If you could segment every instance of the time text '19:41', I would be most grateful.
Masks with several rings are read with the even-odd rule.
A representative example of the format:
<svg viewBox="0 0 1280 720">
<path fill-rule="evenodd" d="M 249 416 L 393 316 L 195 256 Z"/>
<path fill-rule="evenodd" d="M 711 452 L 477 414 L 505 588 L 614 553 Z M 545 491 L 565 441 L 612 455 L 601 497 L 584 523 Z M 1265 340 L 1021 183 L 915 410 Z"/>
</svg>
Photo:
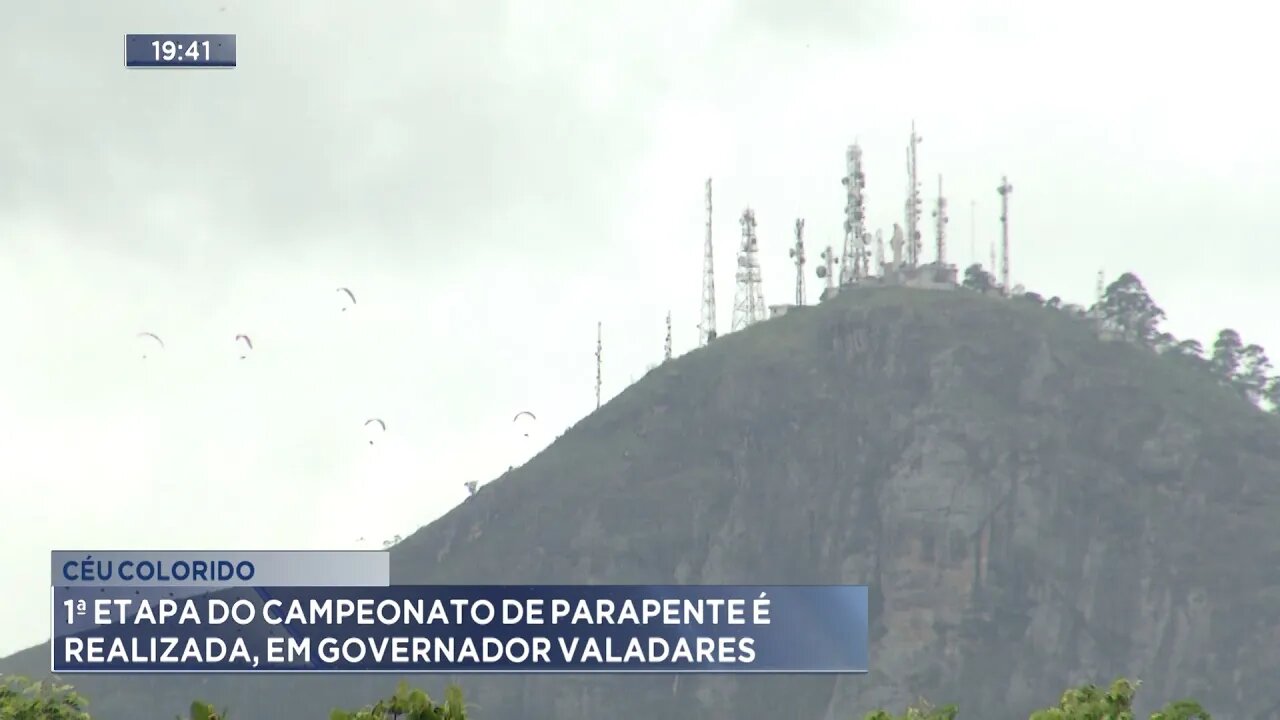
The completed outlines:
<svg viewBox="0 0 1280 720">
<path fill-rule="evenodd" d="M 236 67 L 236 34 L 130 34 L 125 37 L 126 67 Z"/>
</svg>

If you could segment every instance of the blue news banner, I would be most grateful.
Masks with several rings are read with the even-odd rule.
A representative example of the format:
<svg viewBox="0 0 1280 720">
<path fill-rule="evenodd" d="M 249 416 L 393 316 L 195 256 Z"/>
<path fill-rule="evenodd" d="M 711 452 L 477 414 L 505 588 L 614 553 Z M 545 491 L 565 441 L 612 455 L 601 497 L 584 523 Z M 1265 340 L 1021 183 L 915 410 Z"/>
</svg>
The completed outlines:
<svg viewBox="0 0 1280 720">
<path fill-rule="evenodd" d="M 51 670 L 56 673 L 87 672 L 565 672 L 864 673 L 868 671 L 866 586 L 390 586 L 387 553 L 186 553 L 169 551 L 161 553 L 54 553 Z M 333 576 L 335 566 L 346 580 Z"/>
</svg>

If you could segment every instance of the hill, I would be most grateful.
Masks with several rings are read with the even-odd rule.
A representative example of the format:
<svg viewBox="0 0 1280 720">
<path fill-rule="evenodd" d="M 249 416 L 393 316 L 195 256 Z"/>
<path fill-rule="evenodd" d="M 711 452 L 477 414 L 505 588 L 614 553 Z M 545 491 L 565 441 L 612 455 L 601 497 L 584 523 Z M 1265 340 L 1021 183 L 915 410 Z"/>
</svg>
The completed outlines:
<svg viewBox="0 0 1280 720">
<path fill-rule="evenodd" d="M 1152 701 L 1193 695 L 1221 720 L 1271 718 L 1280 713 L 1280 522 L 1280 425 L 1201 370 L 1126 343 L 1100 342 L 1089 323 L 1059 310 L 967 292 L 884 288 L 859 290 L 727 336 L 658 368 L 570 430 L 542 453 L 392 549 L 393 580 L 404 583 L 865 583 L 871 587 L 872 674 L 846 677 L 786 676 L 477 676 L 414 680 L 428 687 L 459 681 L 481 720 L 590 720 L 649 717 L 754 720 L 779 718 L 847 720 L 878 706 L 898 707 L 920 696 L 961 706 L 961 718 L 1022 718 L 1073 683 L 1137 676 Z M 198 696 L 232 707 L 236 717 L 309 720 L 357 698 L 377 697 L 395 682 L 389 677 L 71 676 L 100 720 L 169 719 Z M 0 661 L 0 672 L 40 675 L 49 658 L 43 646 Z"/>
</svg>

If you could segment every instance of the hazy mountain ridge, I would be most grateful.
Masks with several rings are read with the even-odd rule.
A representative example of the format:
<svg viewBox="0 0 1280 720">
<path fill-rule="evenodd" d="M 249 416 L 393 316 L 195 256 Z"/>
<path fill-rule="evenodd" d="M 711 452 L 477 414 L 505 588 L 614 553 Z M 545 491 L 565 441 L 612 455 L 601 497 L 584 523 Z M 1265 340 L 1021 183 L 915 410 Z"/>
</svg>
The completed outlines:
<svg viewBox="0 0 1280 720">
<path fill-rule="evenodd" d="M 1044 307 L 967 293 L 883 288 L 859 291 L 730 336 L 660 367 L 573 428 L 544 452 L 391 551 L 396 582 L 867 583 L 872 589 L 872 675 L 860 677 L 674 677 L 472 676 L 459 678 L 482 718 L 589 720 L 663 715 L 674 718 L 851 718 L 880 705 L 899 706 L 919 695 L 961 705 L 961 718 L 1016 718 L 1052 700 L 1065 684 L 1128 674 L 1142 679 L 1151 703 L 1192 694 L 1220 719 L 1271 717 L 1280 697 L 1269 670 L 1280 666 L 1280 526 L 1280 425 L 1197 369 L 1128 344 L 1098 342 L 1093 324 Z M 307 718 L 389 688 L 388 677 L 114 677 L 71 677 L 91 699 L 98 720 L 168 718 L 199 696 L 232 706 L 239 717 Z M 38 673 L 49 664 L 43 646 L 0 662 L 0 671 Z"/>
</svg>

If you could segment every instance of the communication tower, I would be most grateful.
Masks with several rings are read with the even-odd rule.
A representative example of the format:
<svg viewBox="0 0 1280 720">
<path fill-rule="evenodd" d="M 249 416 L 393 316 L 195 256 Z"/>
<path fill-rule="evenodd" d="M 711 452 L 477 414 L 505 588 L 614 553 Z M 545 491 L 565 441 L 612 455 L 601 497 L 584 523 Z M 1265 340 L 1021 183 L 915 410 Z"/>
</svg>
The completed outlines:
<svg viewBox="0 0 1280 720">
<path fill-rule="evenodd" d="M 920 186 L 917 175 L 917 150 L 922 138 L 916 133 L 915 124 L 913 120 L 910 140 L 907 150 L 908 192 L 906 203 L 905 233 L 906 247 L 906 263 L 908 267 L 915 267 L 919 264 L 922 241 L 922 236 L 919 225 L 922 209 L 922 203 L 920 195 Z"/>
<path fill-rule="evenodd" d="M 796 306 L 804 306 L 806 302 L 805 280 L 803 268 L 806 261 L 804 249 L 803 237 L 804 219 L 797 219 L 795 227 L 795 246 L 789 251 L 789 255 L 793 258 L 796 269 Z"/>
<path fill-rule="evenodd" d="M 1002 177 L 1002 184 L 996 189 L 1001 197 L 1001 214 L 1000 218 L 1002 227 L 1001 240 L 1001 281 L 1006 293 L 1010 287 L 1010 249 L 1008 215 L 1008 200 L 1013 188 L 1009 183 L 1007 177 Z"/>
<path fill-rule="evenodd" d="M 668 311 L 666 318 L 666 332 L 664 348 L 664 361 L 670 361 L 672 358 L 673 345 L 672 328 L 672 320 L 670 311 Z"/>
<path fill-rule="evenodd" d="M 882 230 L 877 229 L 875 233 L 875 261 L 878 273 L 883 275 L 885 271 L 885 244 Z"/>
<path fill-rule="evenodd" d="M 768 311 L 764 301 L 761 270 L 758 253 L 758 243 L 756 235 L 756 221 L 753 210 L 746 208 L 741 216 L 742 236 L 742 243 L 738 257 L 737 286 L 732 330 L 739 330 L 766 318 Z"/>
<path fill-rule="evenodd" d="M 823 262 L 816 270 L 817 277 L 826 280 L 826 289 L 821 296 L 823 300 L 830 298 L 834 295 L 836 288 L 836 270 L 835 266 L 840 262 L 836 256 L 833 247 L 829 245 L 820 255 Z"/>
<path fill-rule="evenodd" d="M 949 219 L 947 212 L 947 203 L 942 191 L 942 175 L 938 177 L 938 195 L 935 208 L 932 214 L 935 219 L 936 249 L 936 260 L 939 265 L 944 265 L 946 256 L 945 237 L 945 229 Z"/>
<path fill-rule="evenodd" d="M 905 266 L 906 260 L 904 257 L 904 248 L 907 244 L 902 226 L 895 223 L 889 244 L 892 254 L 892 265 L 896 272 Z"/>
<path fill-rule="evenodd" d="M 712 231 L 712 179 L 706 180 L 705 193 L 706 221 L 705 231 L 702 289 L 702 306 L 701 319 L 699 327 L 700 335 L 700 344 L 704 346 L 717 337 L 714 270 Z"/>
<path fill-rule="evenodd" d="M 595 387 L 596 409 L 599 409 L 601 404 L 602 380 L 602 323 L 598 321 L 597 328 L 597 341 L 595 354 L 596 364 L 596 378 Z"/>
<path fill-rule="evenodd" d="M 1098 271 L 1096 279 L 1096 287 L 1095 291 L 1096 295 L 1096 301 L 1100 306 L 1105 296 L 1105 279 L 1104 270 L 1100 268 Z"/>
<path fill-rule="evenodd" d="M 866 242 L 867 234 L 865 228 L 865 176 L 862 165 L 862 150 L 856 143 L 847 147 L 846 160 L 847 175 L 841 179 L 846 189 L 846 203 L 844 228 L 845 236 L 843 254 L 841 261 L 841 285 L 853 284 L 866 275 Z"/>
</svg>

